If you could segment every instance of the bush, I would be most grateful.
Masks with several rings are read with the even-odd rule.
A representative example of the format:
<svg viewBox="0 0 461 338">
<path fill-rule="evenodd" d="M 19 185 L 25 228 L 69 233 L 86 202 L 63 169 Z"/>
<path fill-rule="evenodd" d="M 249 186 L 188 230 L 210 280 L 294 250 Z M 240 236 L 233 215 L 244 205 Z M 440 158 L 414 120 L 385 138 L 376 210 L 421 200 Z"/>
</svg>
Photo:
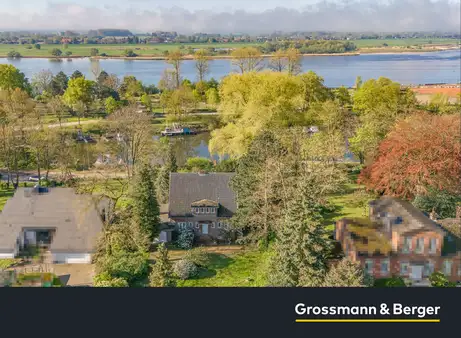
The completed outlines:
<svg viewBox="0 0 461 338">
<path fill-rule="evenodd" d="M 192 248 L 194 243 L 195 236 L 194 231 L 190 228 L 184 228 L 186 229 L 181 229 L 179 232 L 178 238 L 176 243 L 179 248 L 188 250 Z"/>
<path fill-rule="evenodd" d="M 8 51 L 7 57 L 10 58 L 20 58 L 23 56 L 18 52 L 14 51 L 10 51 L 9 53 Z"/>
<path fill-rule="evenodd" d="M 394 277 L 390 278 L 386 278 L 376 279 L 373 286 L 376 287 L 406 287 L 405 281 L 400 277 Z"/>
<path fill-rule="evenodd" d="M 414 200 L 413 203 L 414 206 L 428 213 L 435 209 L 435 211 L 442 219 L 447 218 L 454 218 L 456 213 L 456 204 L 461 201 L 461 196 L 446 191 L 429 188 L 426 195 L 417 195 Z"/>
<path fill-rule="evenodd" d="M 174 268 L 174 274 L 180 279 L 185 280 L 195 276 L 198 274 L 198 269 L 196 265 L 192 262 L 188 260 L 184 259 L 181 260 L 175 263 Z"/>
<path fill-rule="evenodd" d="M 439 272 L 434 272 L 429 278 L 430 281 L 432 286 L 435 287 L 455 287 L 456 285 L 456 283 L 450 282 L 443 273 Z"/>
<path fill-rule="evenodd" d="M 210 159 L 206 158 L 196 157 L 191 157 L 193 158 L 188 158 L 186 162 L 186 169 L 192 172 L 205 171 L 211 171 L 213 168 L 213 163 Z"/>
<path fill-rule="evenodd" d="M 183 260 L 186 260 L 192 263 L 198 267 L 201 267 L 206 268 L 209 264 L 209 262 L 210 258 L 208 253 L 204 249 L 200 247 L 201 248 L 195 248 L 190 250 L 186 252 L 185 257 L 184 255 Z"/>
<path fill-rule="evenodd" d="M 106 273 L 102 273 L 97 275 L 94 277 L 94 286 L 97 287 L 128 287 L 128 283 L 125 279 L 121 278 L 112 278 L 111 274 Z"/>
<path fill-rule="evenodd" d="M 51 55 L 58 57 L 62 55 L 62 51 L 60 49 L 56 48 L 54 48 L 53 50 L 52 48 Z"/>
<path fill-rule="evenodd" d="M 105 257 L 102 261 L 100 271 L 110 275 L 112 279 L 119 278 L 123 278 L 130 284 L 131 284 L 146 277 L 148 272 L 149 266 L 147 255 L 141 252 L 128 252 L 120 251 L 122 252 L 117 252 L 110 256 Z"/>
<path fill-rule="evenodd" d="M 132 49 L 128 49 L 124 51 L 124 56 L 129 57 L 136 57 L 137 55 Z"/>
</svg>

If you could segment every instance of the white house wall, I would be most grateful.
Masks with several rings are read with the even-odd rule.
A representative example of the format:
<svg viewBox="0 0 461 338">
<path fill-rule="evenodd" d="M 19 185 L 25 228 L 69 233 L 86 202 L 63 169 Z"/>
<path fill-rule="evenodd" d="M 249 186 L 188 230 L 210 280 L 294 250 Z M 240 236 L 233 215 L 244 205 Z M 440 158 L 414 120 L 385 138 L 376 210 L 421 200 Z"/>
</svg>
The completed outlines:
<svg viewBox="0 0 461 338">
<path fill-rule="evenodd" d="M 0 259 L 11 259 L 15 257 L 15 254 L 13 253 L 0 253 Z"/>
<path fill-rule="evenodd" d="M 91 258 L 92 258 L 90 253 L 52 253 L 52 256 L 53 262 L 59 263 L 72 264 L 90 264 L 91 262 Z"/>
</svg>

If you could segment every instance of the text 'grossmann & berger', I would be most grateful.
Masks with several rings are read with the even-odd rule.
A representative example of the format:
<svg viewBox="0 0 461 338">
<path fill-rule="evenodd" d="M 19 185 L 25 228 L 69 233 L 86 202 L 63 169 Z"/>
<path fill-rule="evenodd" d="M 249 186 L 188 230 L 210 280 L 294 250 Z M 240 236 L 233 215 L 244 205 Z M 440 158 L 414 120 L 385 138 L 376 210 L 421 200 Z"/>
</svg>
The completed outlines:
<svg viewBox="0 0 461 338">
<path fill-rule="evenodd" d="M 349 316 L 354 315 L 363 317 L 372 315 L 391 316 L 416 316 L 419 318 L 424 318 L 427 316 L 431 316 L 438 315 L 440 311 L 441 306 L 405 306 L 396 302 L 390 306 L 385 303 L 380 304 L 379 310 L 377 306 L 307 306 L 302 303 L 298 303 L 295 307 L 296 314 L 302 316 Z"/>
</svg>

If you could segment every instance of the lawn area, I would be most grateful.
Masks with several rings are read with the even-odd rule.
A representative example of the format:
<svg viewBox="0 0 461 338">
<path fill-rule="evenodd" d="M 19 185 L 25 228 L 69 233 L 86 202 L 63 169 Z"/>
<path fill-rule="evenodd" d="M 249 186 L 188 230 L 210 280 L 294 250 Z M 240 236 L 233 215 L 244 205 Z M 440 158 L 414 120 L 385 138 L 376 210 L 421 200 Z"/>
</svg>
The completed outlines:
<svg viewBox="0 0 461 338">
<path fill-rule="evenodd" d="M 349 182 L 345 184 L 341 193 L 334 194 L 329 196 L 328 200 L 335 209 L 335 210 L 331 212 L 326 214 L 324 220 L 324 224 L 327 228 L 327 230 L 332 231 L 334 230 L 334 225 L 336 221 L 342 218 L 360 218 L 364 217 L 365 208 L 357 204 L 357 197 L 353 194 L 361 188 L 364 187 L 356 183 L 357 175 L 353 174 L 349 174 Z"/>
<path fill-rule="evenodd" d="M 257 250 L 235 246 L 225 246 L 223 247 L 218 246 L 214 247 L 205 247 L 205 250 L 209 252 L 210 258 L 210 264 L 208 269 L 201 269 L 198 276 L 189 280 L 179 281 L 178 286 L 185 287 L 262 287 L 267 285 L 266 277 L 270 255 L 270 252 L 266 251 L 262 252 Z M 169 250 L 170 259 L 174 262 L 180 259 L 185 254 L 185 250 Z M 153 259 L 156 254 L 152 254 Z"/>
<path fill-rule="evenodd" d="M 460 43 L 460 40 L 454 39 L 432 38 L 427 39 L 423 38 L 416 38 L 414 39 L 370 39 L 352 40 L 349 41 L 353 43 L 359 48 L 383 47 L 383 44 L 387 44 L 390 47 L 409 46 L 420 45 L 424 45 L 435 44 L 433 45 L 442 44 L 456 44 Z"/>
<path fill-rule="evenodd" d="M 8 199 L 12 197 L 14 194 L 14 190 L 12 187 L 8 189 L 0 189 L 0 211 L 3 210 L 4 207 Z"/>
</svg>

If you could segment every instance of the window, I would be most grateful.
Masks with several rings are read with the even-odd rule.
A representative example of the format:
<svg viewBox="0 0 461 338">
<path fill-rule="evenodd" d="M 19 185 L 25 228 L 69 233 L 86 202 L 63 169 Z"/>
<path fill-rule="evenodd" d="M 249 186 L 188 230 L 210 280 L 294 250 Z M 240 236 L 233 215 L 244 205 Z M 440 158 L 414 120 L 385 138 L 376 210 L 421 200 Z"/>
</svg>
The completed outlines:
<svg viewBox="0 0 461 338">
<path fill-rule="evenodd" d="M 402 250 L 403 253 L 409 253 L 411 250 L 411 242 L 412 238 L 410 237 L 404 237 L 404 240 Z"/>
<path fill-rule="evenodd" d="M 430 261 L 426 263 L 424 267 L 424 276 L 427 277 L 431 275 L 434 271 L 434 263 Z"/>
<path fill-rule="evenodd" d="M 218 228 L 221 228 L 222 223 L 220 222 L 218 222 Z"/>
<path fill-rule="evenodd" d="M 210 212 L 210 208 L 207 207 L 206 209 L 206 213 L 209 214 Z"/>
<path fill-rule="evenodd" d="M 215 212 L 215 208 L 213 207 L 211 208 L 210 209 L 210 213 L 214 214 Z"/>
<path fill-rule="evenodd" d="M 199 224 L 200 223 L 196 222 L 195 227 L 197 229 L 199 229 Z"/>
<path fill-rule="evenodd" d="M 417 238 L 415 252 L 420 254 L 423 253 L 424 253 L 424 238 Z"/>
<path fill-rule="evenodd" d="M 400 274 L 403 275 L 408 275 L 409 269 L 409 263 L 407 262 L 401 262 L 400 265 Z"/>
<path fill-rule="evenodd" d="M 191 227 L 193 226 L 193 222 L 188 222 L 188 226 Z"/>
<path fill-rule="evenodd" d="M 381 274 L 383 275 L 387 275 L 389 272 L 389 260 L 384 260 L 382 261 L 381 262 Z"/>
<path fill-rule="evenodd" d="M 458 267 L 458 276 L 461 276 L 461 262 Z"/>
<path fill-rule="evenodd" d="M 226 221 L 224 224 L 223 222 L 223 228 L 226 229 L 228 228 L 228 225 Z"/>
<path fill-rule="evenodd" d="M 437 240 L 436 238 L 432 238 L 430 239 L 429 248 L 429 253 L 431 254 L 435 254 L 437 250 Z"/>
<path fill-rule="evenodd" d="M 369 260 L 369 259 L 365 261 L 365 270 L 369 275 L 373 275 L 373 260 Z"/>
<path fill-rule="evenodd" d="M 215 222 L 212 222 L 211 224 L 211 228 L 215 228 L 216 227 Z"/>
<path fill-rule="evenodd" d="M 448 260 L 445 260 L 443 263 L 443 272 L 446 276 L 450 276 L 451 275 L 452 261 Z"/>
<path fill-rule="evenodd" d="M 200 213 L 204 213 L 204 208 L 200 208 Z"/>
</svg>

